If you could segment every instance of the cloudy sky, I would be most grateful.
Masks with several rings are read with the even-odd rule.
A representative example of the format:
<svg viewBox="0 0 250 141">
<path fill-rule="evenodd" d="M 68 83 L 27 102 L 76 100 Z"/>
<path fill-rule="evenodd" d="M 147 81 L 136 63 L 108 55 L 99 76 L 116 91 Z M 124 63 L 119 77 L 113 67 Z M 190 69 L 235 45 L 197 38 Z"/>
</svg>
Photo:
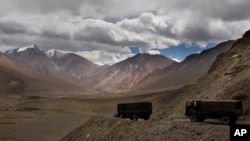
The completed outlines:
<svg viewBox="0 0 250 141">
<path fill-rule="evenodd" d="M 18 48 L 32 44 L 36 44 L 43 48 L 52 48 L 75 52 L 96 63 L 103 64 L 110 64 L 124 59 L 137 53 L 142 53 L 161 54 L 172 59 L 179 60 L 183 60 L 187 55 L 200 52 L 205 49 L 215 46 L 217 43 L 231 39 L 236 39 L 242 36 L 243 33 L 250 28 L 250 0 L 155 0 L 151 1 L 141 0 L 0 0 L 0 51 L 4 52 L 9 49 Z"/>
</svg>

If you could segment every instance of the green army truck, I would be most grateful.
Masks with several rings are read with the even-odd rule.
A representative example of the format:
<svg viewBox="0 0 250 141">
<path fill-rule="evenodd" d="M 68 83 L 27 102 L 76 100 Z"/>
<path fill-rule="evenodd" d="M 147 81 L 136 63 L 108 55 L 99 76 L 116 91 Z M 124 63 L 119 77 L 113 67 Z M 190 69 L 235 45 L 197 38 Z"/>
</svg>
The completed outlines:
<svg viewBox="0 0 250 141">
<path fill-rule="evenodd" d="M 222 124 L 234 124 L 237 120 L 238 117 L 242 114 L 243 110 L 242 105 L 242 101 L 238 100 L 223 100 L 209 101 L 194 100 L 190 101 L 187 101 L 186 104 L 185 116 L 189 117 L 191 122 L 203 122 L 204 120 L 208 118 L 219 119 L 221 120 Z"/>
<path fill-rule="evenodd" d="M 130 118 L 132 120 L 138 120 L 140 118 L 146 120 L 148 120 L 149 119 L 151 114 L 152 114 L 152 103 L 148 102 L 141 102 L 137 103 L 121 103 L 117 105 L 117 116 L 121 118 Z"/>
</svg>

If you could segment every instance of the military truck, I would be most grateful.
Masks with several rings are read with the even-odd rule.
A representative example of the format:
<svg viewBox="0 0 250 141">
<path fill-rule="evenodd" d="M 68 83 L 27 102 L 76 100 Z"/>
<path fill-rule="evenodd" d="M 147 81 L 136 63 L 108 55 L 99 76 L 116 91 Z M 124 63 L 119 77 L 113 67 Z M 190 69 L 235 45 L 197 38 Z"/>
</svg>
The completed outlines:
<svg viewBox="0 0 250 141">
<path fill-rule="evenodd" d="M 136 121 L 140 118 L 146 120 L 148 120 L 149 119 L 151 114 L 152 114 L 152 103 L 148 102 L 140 102 L 138 103 L 121 103 L 117 105 L 117 116 L 121 118 L 130 118 L 132 120 L 136 120 Z"/>
<path fill-rule="evenodd" d="M 237 120 L 238 117 L 242 114 L 243 110 L 242 105 L 242 101 L 238 100 L 228 100 L 208 101 L 203 101 L 199 100 L 197 101 L 193 100 L 191 101 L 187 101 L 186 104 L 185 116 L 186 116 L 190 117 L 190 121 L 195 122 L 203 122 L 206 118 L 220 119 L 222 123 L 223 124 L 227 125 L 228 124 L 234 124 Z"/>
</svg>

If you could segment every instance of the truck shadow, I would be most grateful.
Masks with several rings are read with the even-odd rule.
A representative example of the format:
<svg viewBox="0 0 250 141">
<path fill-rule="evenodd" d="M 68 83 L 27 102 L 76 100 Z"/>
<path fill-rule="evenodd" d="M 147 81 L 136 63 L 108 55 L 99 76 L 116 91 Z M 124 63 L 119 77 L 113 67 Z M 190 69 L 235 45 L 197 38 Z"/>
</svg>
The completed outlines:
<svg viewBox="0 0 250 141">
<path fill-rule="evenodd" d="M 203 122 L 203 123 L 208 124 L 219 125 L 223 125 L 225 124 L 221 124 L 223 123 L 219 120 L 208 119 Z"/>
<path fill-rule="evenodd" d="M 235 125 L 250 125 L 250 119 L 248 116 L 247 118 L 238 120 L 236 121 Z M 222 124 L 220 120 L 212 119 L 208 119 L 206 120 L 202 123 L 217 125 L 225 125 L 223 124 Z"/>
</svg>

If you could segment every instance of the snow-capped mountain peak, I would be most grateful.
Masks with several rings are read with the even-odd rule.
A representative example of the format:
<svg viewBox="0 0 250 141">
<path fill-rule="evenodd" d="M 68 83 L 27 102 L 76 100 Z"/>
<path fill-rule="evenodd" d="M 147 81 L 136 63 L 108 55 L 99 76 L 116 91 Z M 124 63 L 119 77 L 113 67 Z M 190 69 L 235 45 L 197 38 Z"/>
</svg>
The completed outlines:
<svg viewBox="0 0 250 141">
<path fill-rule="evenodd" d="M 65 51 L 63 51 L 55 49 L 50 49 L 52 50 L 48 50 L 46 53 L 46 56 L 49 58 L 60 58 L 64 56 L 64 55 L 68 53 Z"/>
<path fill-rule="evenodd" d="M 33 49 L 34 49 L 38 51 L 39 50 L 40 51 L 37 47 L 37 45 L 35 44 L 31 44 L 30 46 L 22 47 L 23 48 L 18 48 L 17 52 L 21 52 L 26 50 L 30 48 Z"/>
<path fill-rule="evenodd" d="M 24 47 L 13 49 L 8 50 L 4 53 L 7 55 L 12 55 L 22 53 L 29 50 L 32 50 L 33 52 L 40 53 L 47 56 L 47 58 L 54 59 L 58 59 L 62 58 L 65 54 L 69 53 L 69 52 L 56 49 L 49 49 L 49 50 L 45 48 L 41 48 L 39 47 L 35 44 L 31 44 L 31 45 Z"/>
<path fill-rule="evenodd" d="M 36 51 L 37 52 L 41 52 L 41 51 L 36 44 L 31 44 L 31 45 L 24 47 L 13 49 L 8 50 L 4 53 L 10 55 L 14 53 L 18 53 L 26 51 L 28 49 L 32 49 Z"/>
</svg>

